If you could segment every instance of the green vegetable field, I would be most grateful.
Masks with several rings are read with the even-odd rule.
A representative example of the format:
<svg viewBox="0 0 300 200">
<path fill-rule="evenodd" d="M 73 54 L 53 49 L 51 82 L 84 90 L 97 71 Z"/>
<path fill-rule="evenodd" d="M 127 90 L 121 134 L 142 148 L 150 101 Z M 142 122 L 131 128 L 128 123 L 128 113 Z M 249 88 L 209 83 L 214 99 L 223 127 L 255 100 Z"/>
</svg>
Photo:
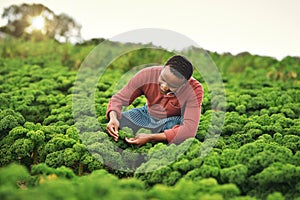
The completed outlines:
<svg viewBox="0 0 300 200">
<path fill-rule="evenodd" d="M 39 41 L 8 38 L 0 39 L 0 196 L 0 200 L 63 199 L 73 200 L 80 199 L 158 199 L 245 200 L 265 199 L 269 200 L 300 199 L 300 57 L 288 57 L 279 61 L 274 58 L 249 54 L 245 52 L 236 55 L 207 52 L 220 72 L 226 97 L 218 94 L 220 88 L 211 91 L 201 73 L 195 71 L 194 76 L 203 84 L 205 93 L 202 106 L 200 122 L 196 137 L 179 144 L 150 143 L 139 148 L 128 144 L 123 140 L 132 134 L 129 128 L 120 129 L 120 138 L 117 143 L 104 132 L 107 121 L 105 114 L 107 104 L 110 98 L 127 80 L 125 74 L 135 67 L 158 63 L 163 64 L 174 53 L 158 49 L 154 50 L 148 45 L 107 42 L 103 44 L 107 54 L 93 58 L 94 62 L 86 70 L 83 76 L 77 76 L 85 59 L 102 40 L 93 40 L 79 45 L 62 44 L 52 40 Z M 98 64 L 105 61 L 100 58 L 111 56 L 121 48 L 125 48 L 136 45 L 138 50 L 125 53 L 111 62 L 96 84 L 91 88 L 84 84 L 98 74 L 94 73 Z M 129 108 L 145 105 L 145 97 L 139 97 Z M 192 48 L 186 53 L 195 58 L 199 56 L 200 49 Z M 212 119 L 219 120 L 218 116 L 224 116 L 224 122 L 211 124 Z M 218 99 L 223 98 L 224 102 L 217 105 L 212 104 L 214 98 Z"/>
</svg>

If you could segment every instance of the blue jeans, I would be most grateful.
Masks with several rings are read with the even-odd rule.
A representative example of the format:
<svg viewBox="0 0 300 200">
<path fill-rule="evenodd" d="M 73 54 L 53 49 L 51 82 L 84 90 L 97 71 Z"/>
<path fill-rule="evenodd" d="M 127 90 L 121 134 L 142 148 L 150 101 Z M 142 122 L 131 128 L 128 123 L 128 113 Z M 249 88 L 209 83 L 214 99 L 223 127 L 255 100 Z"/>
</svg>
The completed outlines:
<svg viewBox="0 0 300 200">
<path fill-rule="evenodd" d="M 183 117 L 181 116 L 173 116 L 161 119 L 155 118 L 150 115 L 148 111 L 148 107 L 146 105 L 144 106 L 139 108 L 135 108 L 128 111 L 122 112 L 122 117 L 120 121 L 120 128 L 124 127 L 128 127 L 132 129 L 135 134 L 140 128 L 150 129 L 152 133 L 159 133 L 172 128 L 176 125 L 180 125 L 183 121 Z"/>
</svg>

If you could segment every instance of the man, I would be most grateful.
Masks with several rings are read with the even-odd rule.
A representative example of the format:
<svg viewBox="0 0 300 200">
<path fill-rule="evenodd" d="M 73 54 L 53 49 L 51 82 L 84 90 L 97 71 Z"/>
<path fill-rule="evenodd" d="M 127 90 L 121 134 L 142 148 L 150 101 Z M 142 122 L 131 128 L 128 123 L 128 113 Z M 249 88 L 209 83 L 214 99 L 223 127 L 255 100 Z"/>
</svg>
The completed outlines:
<svg viewBox="0 0 300 200">
<path fill-rule="evenodd" d="M 135 134 L 141 128 L 151 129 L 152 134 L 139 134 L 132 138 L 125 139 L 128 143 L 140 146 L 150 142 L 158 142 L 179 143 L 190 137 L 194 137 L 196 134 L 200 118 L 203 95 L 203 87 L 197 80 L 192 77 L 193 70 L 193 66 L 187 59 L 179 55 L 170 58 L 164 66 L 156 66 L 144 68 L 140 71 L 116 94 L 112 96 L 108 105 L 106 115 L 109 120 L 106 130 L 111 137 L 116 141 L 118 140 L 118 130 L 126 126 L 132 128 Z M 121 111 L 123 106 L 129 106 L 135 99 L 142 95 L 146 96 L 147 101 L 146 105 L 140 108 L 135 108 L 125 112 Z"/>
</svg>

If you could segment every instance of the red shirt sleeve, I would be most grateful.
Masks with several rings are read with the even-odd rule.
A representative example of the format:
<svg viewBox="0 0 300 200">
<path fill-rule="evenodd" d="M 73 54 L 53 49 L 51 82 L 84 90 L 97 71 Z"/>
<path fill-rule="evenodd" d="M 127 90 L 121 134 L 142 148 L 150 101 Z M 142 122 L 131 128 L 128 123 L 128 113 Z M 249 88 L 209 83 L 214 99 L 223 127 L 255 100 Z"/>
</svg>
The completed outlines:
<svg viewBox="0 0 300 200">
<path fill-rule="evenodd" d="M 119 92 L 114 95 L 113 95 L 108 104 L 106 114 L 106 116 L 109 120 L 109 114 L 112 110 L 116 112 L 119 119 L 121 118 L 122 107 L 130 105 L 136 98 L 144 94 L 142 88 L 144 84 L 143 80 L 146 75 L 145 70 L 142 70 L 136 74 Z"/>
<path fill-rule="evenodd" d="M 204 92 L 202 86 L 199 82 L 193 82 L 195 83 L 191 86 L 193 89 L 189 88 L 189 89 L 186 88 L 182 95 L 183 96 L 187 97 L 187 100 L 184 108 L 183 123 L 182 125 L 177 125 L 170 129 L 163 131 L 166 135 L 169 144 L 170 143 L 176 143 L 176 144 L 180 143 L 186 139 L 188 138 L 195 137 L 198 128 L 201 112 L 201 106 Z"/>
</svg>

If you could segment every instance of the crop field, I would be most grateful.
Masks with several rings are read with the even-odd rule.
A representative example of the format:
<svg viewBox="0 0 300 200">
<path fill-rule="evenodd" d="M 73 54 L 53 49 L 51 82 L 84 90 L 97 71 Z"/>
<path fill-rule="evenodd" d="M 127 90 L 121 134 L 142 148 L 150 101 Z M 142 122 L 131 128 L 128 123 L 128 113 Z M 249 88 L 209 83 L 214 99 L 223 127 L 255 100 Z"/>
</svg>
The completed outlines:
<svg viewBox="0 0 300 200">
<path fill-rule="evenodd" d="M 196 137 L 188 139 L 180 144 L 150 143 L 140 147 L 130 145 L 123 140 L 133 134 L 128 127 L 120 130 L 120 139 L 116 143 L 105 131 L 107 120 L 105 116 L 108 101 L 127 81 L 136 66 L 143 67 L 148 66 L 152 63 L 164 63 L 174 53 L 159 49 L 153 50 L 148 45 L 126 44 L 111 42 L 105 42 L 106 54 L 96 56 L 91 64 L 84 60 L 97 45 L 99 41 L 88 42 L 80 45 L 61 44 L 51 40 L 39 41 L 7 38 L 0 40 L 0 194 L 1 200 L 10 199 L 64 199 L 151 199 L 251 200 L 260 199 L 277 200 L 300 199 L 300 57 L 287 57 L 281 60 L 269 57 L 253 55 L 246 52 L 236 55 L 208 52 L 209 56 L 219 71 L 225 96 L 219 87 L 212 89 L 201 72 L 195 71 L 194 76 L 204 87 L 204 95 L 199 126 Z M 122 48 L 131 47 L 136 45 L 139 49 L 123 54 L 116 59 L 109 57 Z M 103 62 L 102 57 L 113 60 L 100 75 L 96 68 Z M 126 109 L 142 106 L 147 102 L 142 95 Z M 201 49 L 191 48 L 187 54 L 194 58 L 200 57 Z M 90 66 L 82 70 L 83 64 Z"/>
</svg>

